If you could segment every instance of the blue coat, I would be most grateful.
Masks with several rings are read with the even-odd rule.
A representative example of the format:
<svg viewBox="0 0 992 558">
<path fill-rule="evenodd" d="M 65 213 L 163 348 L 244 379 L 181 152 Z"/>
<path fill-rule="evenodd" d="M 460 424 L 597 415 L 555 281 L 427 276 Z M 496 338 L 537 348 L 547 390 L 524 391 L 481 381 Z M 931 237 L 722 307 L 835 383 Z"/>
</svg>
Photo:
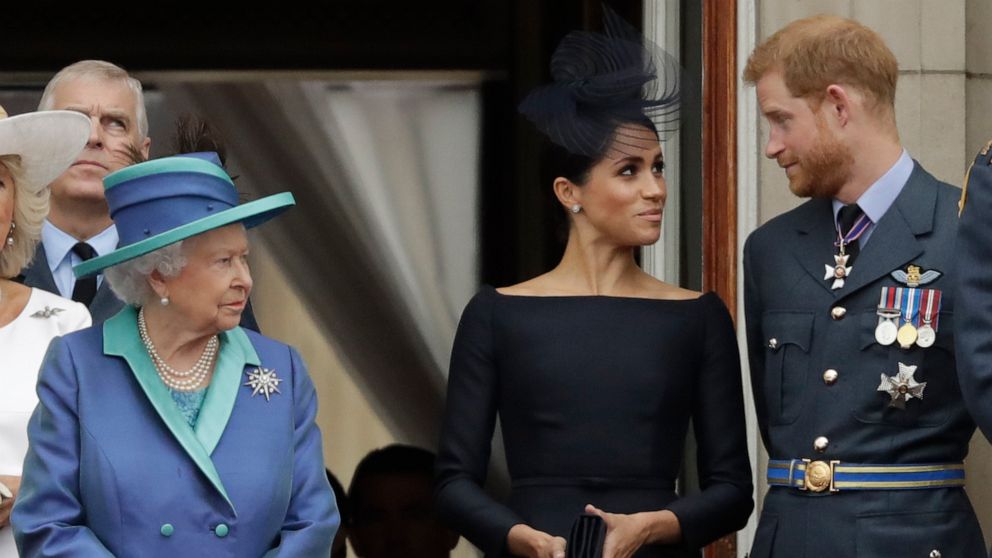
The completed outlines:
<svg viewBox="0 0 992 558">
<path fill-rule="evenodd" d="M 135 309 L 127 308 L 103 325 L 54 339 L 43 364 L 38 382 L 39 403 L 28 425 L 29 446 L 20 493 L 11 520 L 19 550 L 24 557 L 169 556 L 249 557 L 254 556 L 327 556 L 340 518 L 324 472 L 320 433 L 315 423 L 316 395 L 303 363 L 294 349 L 239 327 L 223 333 L 218 362 L 194 431 L 189 427 L 155 370 L 138 336 Z M 269 400 L 245 386 L 247 374 L 259 368 L 272 369 L 282 381 Z"/>
</svg>

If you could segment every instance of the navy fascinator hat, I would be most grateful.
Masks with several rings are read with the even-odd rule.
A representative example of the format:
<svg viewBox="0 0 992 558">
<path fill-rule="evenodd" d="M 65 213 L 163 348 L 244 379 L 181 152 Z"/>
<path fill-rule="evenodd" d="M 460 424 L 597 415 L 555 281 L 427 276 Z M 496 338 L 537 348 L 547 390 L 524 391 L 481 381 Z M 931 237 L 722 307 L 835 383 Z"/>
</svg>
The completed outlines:
<svg viewBox="0 0 992 558">
<path fill-rule="evenodd" d="M 601 156 L 613 141 L 621 151 L 624 144 L 624 124 L 642 124 L 654 128 L 662 137 L 678 128 L 682 69 L 676 60 L 642 35 L 608 7 L 604 6 L 604 32 L 572 31 L 560 42 L 551 59 L 552 83 L 531 91 L 519 106 L 519 111 L 553 142 L 571 153 L 596 158 Z"/>
</svg>

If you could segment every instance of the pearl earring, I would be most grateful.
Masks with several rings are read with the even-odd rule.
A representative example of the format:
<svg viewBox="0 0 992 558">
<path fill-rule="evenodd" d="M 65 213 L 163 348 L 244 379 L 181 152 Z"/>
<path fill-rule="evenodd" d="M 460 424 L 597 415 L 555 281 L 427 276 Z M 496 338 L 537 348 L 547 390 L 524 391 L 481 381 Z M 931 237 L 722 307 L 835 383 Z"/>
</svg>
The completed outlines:
<svg viewBox="0 0 992 558">
<path fill-rule="evenodd" d="M 580 204 L 576 203 L 576 204 L 572 205 L 570 209 L 571 213 L 573 214 L 577 214 L 582 211 L 582 207 Z"/>
<path fill-rule="evenodd" d="M 10 227 L 6 240 L 7 246 L 13 246 L 14 242 L 14 232 L 16 228 L 16 223 L 11 220 Z"/>
<path fill-rule="evenodd" d="M 163 306 L 168 306 L 170 302 L 170 301 L 169 297 L 165 296 L 160 299 L 160 304 Z"/>
</svg>

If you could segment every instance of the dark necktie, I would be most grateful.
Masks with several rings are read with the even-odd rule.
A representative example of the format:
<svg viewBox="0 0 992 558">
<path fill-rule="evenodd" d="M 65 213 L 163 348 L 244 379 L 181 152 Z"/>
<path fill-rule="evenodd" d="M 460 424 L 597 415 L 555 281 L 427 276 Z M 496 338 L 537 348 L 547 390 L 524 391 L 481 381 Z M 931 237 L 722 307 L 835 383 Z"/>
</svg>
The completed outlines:
<svg viewBox="0 0 992 558">
<path fill-rule="evenodd" d="M 72 300 L 82 303 L 88 307 L 95 296 L 97 289 L 97 277 L 94 275 L 86 278 L 77 279 L 71 296 Z M 72 250 L 83 262 L 93 258 L 96 254 L 95 250 L 88 244 L 83 241 L 74 245 Z"/>
<path fill-rule="evenodd" d="M 851 230 L 856 222 L 864 213 L 856 203 L 844 206 L 839 210 L 838 217 L 838 221 L 841 235 L 846 236 Z M 859 254 L 860 249 L 859 240 L 854 238 L 850 243 L 845 245 L 845 254 L 850 255 L 846 265 L 851 266 Z"/>
</svg>

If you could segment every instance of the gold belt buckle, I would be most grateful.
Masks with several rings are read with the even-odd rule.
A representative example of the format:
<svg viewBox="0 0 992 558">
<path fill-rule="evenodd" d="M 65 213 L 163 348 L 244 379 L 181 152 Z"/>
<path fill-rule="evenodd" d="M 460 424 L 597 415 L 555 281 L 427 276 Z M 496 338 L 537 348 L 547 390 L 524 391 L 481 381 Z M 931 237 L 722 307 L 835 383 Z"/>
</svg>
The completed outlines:
<svg viewBox="0 0 992 558">
<path fill-rule="evenodd" d="M 835 486 L 834 479 L 835 469 L 839 462 L 838 460 L 832 460 L 828 462 L 822 461 L 812 461 L 809 459 L 801 459 L 805 465 L 804 486 L 799 489 L 806 490 L 816 493 L 827 491 L 831 493 L 840 492 Z"/>
</svg>

